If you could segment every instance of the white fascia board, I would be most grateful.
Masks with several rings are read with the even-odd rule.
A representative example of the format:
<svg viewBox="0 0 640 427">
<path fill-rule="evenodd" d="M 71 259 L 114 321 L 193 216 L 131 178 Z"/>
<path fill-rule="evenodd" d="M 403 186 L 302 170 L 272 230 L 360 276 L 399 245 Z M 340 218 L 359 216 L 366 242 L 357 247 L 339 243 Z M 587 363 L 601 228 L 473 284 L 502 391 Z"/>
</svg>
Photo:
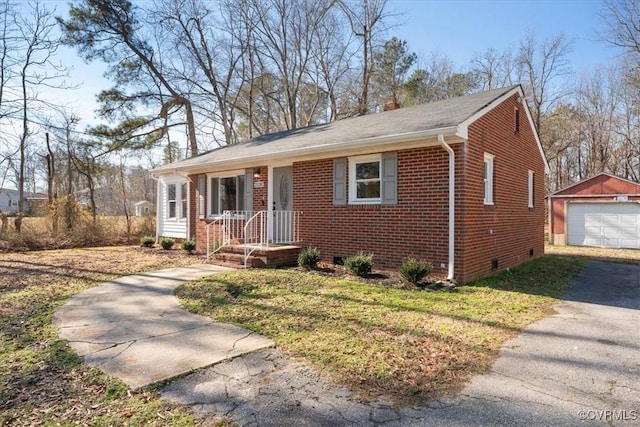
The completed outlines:
<svg viewBox="0 0 640 427">
<path fill-rule="evenodd" d="M 559 195 L 550 195 L 546 197 L 557 199 L 560 198 L 560 199 L 569 198 L 581 199 L 596 198 L 614 198 L 618 196 L 640 197 L 640 193 L 617 193 L 613 194 L 581 194 Z"/>
</svg>

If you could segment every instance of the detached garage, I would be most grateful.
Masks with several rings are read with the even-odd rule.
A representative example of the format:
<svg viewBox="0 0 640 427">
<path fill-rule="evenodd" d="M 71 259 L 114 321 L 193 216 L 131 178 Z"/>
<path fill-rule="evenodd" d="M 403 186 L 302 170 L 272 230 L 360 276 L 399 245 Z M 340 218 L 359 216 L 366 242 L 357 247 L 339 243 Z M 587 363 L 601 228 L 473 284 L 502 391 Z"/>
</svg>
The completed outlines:
<svg viewBox="0 0 640 427">
<path fill-rule="evenodd" d="M 640 184 L 604 173 L 593 177 L 556 192 L 549 197 L 550 205 L 550 228 L 549 239 L 551 244 L 640 249 Z"/>
</svg>

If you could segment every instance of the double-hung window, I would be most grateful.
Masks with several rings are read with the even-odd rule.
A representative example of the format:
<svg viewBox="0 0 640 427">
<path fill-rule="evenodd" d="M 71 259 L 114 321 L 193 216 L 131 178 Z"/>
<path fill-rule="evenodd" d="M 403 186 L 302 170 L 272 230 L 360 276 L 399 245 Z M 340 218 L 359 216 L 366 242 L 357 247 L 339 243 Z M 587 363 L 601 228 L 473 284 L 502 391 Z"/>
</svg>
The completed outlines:
<svg viewBox="0 0 640 427">
<path fill-rule="evenodd" d="M 229 175 L 221 176 L 214 176 L 209 178 L 209 216 L 217 216 L 226 211 L 242 211 L 245 207 L 245 176 L 243 171 Z"/>
<path fill-rule="evenodd" d="M 167 184 L 167 194 L 168 214 L 168 218 L 177 218 L 177 203 L 176 199 L 177 191 L 177 184 Z"/>
<path fill-rule="evenodd" d="M 381 203 L 381 154 L 373 155 L 354 157 L 349 158 L 349 180 L 350 184 L 349 199 L 351 203 L 360 203 L 364 204 L 371 203 Z"/>
<path fill-rule="evenodd" d="M 484 172 L 483 176 L 484 188 L 484 205 L 494 205 L 493 194 L 493 187 L 494 165 L 494 156 L 485 152 L 484 157 Z"/>
<path fill-rule="evenodd" d="M 167 211 L 167 218 L 172 219 L 182 219 L 187 217 L 187 213 L 188 205 L 187 201 L 188 195 L 188 186 L 186 182 L 178 183 L 174 182 L 172 183 L 167 183 L 166 189 Z"/>
</svg>

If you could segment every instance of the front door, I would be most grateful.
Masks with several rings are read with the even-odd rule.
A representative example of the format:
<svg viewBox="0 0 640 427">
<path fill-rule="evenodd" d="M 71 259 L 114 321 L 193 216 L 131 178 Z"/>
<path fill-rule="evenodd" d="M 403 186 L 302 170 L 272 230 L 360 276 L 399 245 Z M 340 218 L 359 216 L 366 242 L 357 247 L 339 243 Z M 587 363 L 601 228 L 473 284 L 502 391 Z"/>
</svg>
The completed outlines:
<svg viewBox="0 0 640 427">
<path fill-rule="evenodd" d="M 293 170 L 292 166 L 273 168 L 273 194 L 272 231 L 273 243 L 291 243 L 293 240 L 293 213 L 292 209 L 293 205 L 292 197 L 293 193 L 293 181 L 292 183 Z"/>
</svg>

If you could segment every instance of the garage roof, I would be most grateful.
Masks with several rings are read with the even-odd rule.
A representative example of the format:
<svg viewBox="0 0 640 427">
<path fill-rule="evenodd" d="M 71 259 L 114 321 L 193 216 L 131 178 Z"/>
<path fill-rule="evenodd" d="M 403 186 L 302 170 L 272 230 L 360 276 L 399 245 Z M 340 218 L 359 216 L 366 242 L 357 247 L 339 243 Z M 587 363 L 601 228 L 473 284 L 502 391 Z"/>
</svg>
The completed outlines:
<svg viewBox="0 0 640 427">
<path fill-rule="evenodd" d="M 583 197 L 609 195 L 618 195 L 622 194 L 631 195 L 640 195 L 640 184 L 605 172 L 602 172 L 596 175 L 578 182 L 555 192 L 550 195 L 550 197 L 576 197 L 581 196 Z"/>
</svg>

